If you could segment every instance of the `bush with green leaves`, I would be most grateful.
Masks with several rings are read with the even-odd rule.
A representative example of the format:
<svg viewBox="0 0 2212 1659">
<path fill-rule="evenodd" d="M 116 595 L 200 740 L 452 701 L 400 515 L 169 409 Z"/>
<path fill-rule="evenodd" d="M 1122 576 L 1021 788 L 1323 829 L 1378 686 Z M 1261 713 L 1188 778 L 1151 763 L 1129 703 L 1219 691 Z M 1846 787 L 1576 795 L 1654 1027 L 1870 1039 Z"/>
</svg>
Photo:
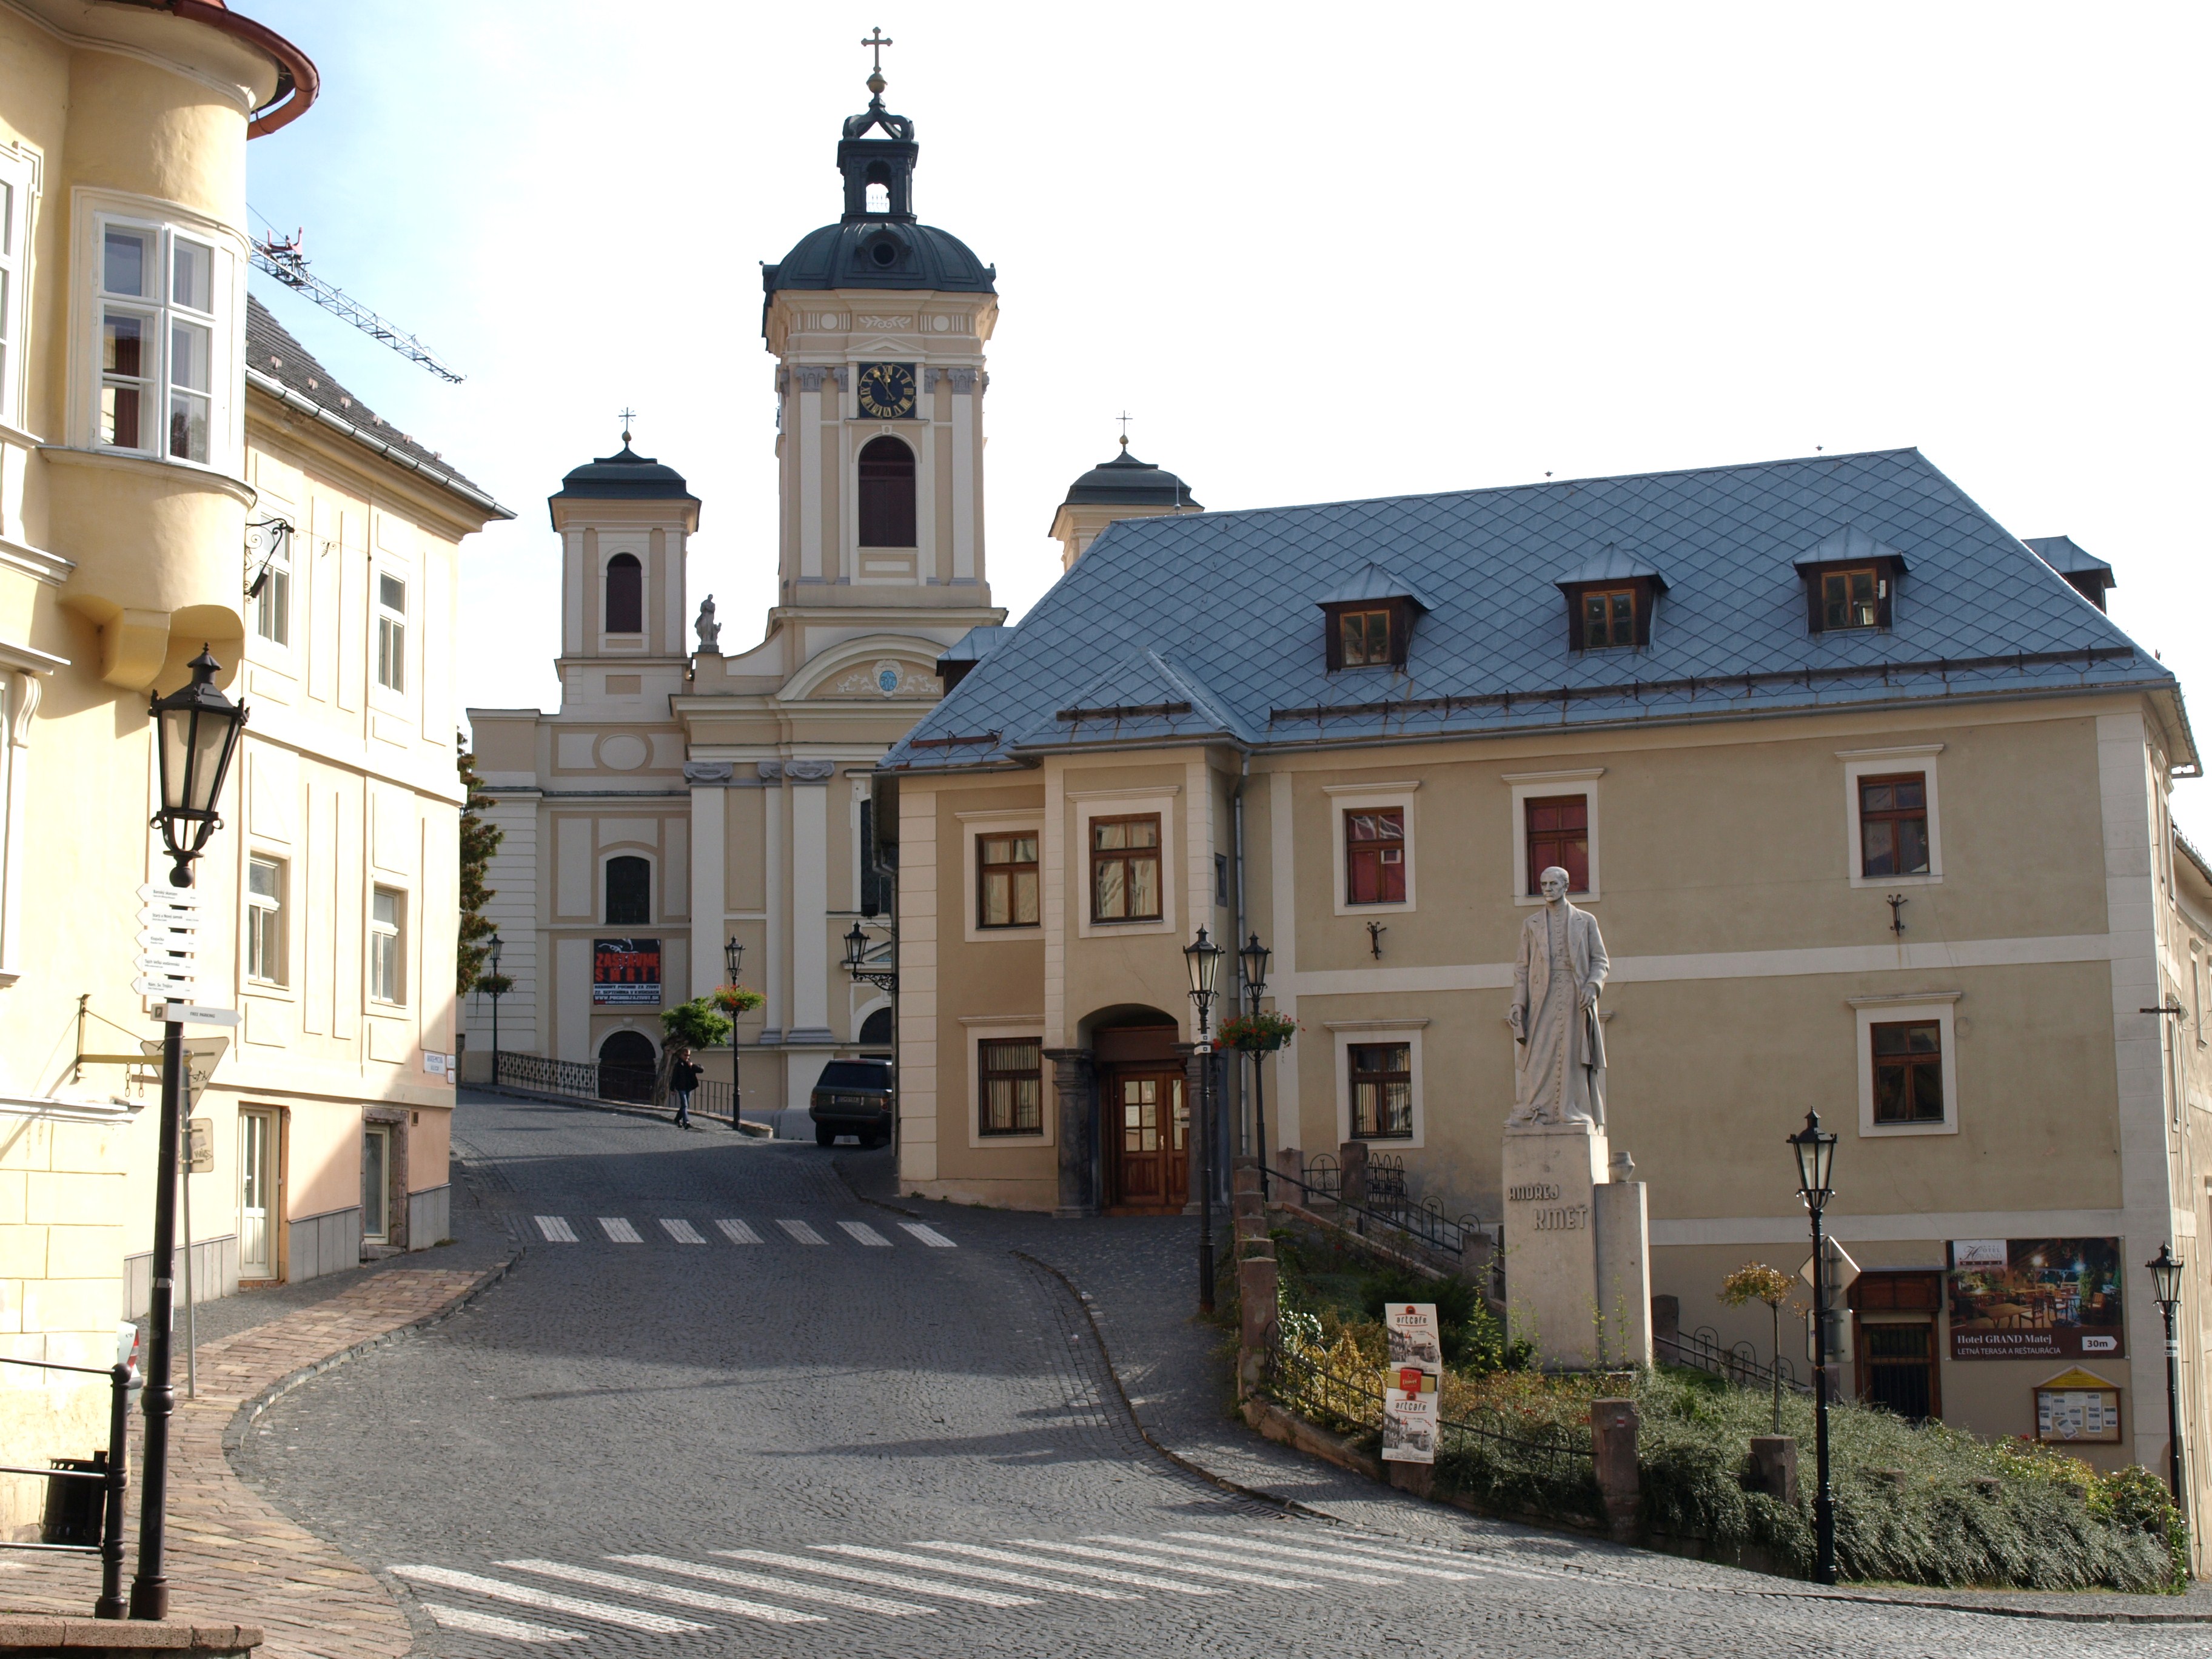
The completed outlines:
<svg viewBox="0 0 2212 1659">
<path fill-rule="evenodd" d="M 696 1050 L 714 1047 L 726 1040 L 733 1028 L 733 1022 L 716 1010 L 711 1000 L 702 997 L 663 1010 L 659 1017 L 669 1040 Z"/>
</svg>

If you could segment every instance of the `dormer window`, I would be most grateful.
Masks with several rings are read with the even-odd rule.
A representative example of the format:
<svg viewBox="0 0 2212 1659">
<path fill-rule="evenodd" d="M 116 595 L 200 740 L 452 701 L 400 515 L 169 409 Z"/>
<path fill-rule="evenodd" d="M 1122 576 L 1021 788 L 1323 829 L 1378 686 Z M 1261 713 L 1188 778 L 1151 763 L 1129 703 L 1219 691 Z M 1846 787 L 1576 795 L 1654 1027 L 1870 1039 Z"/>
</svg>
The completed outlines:
<svg viewBox="0 0 2212 1659">
<path fill-rule="evenodd" d="M 1372 563 L 1352 580 L 1315 601 L 1323 612 L 1326 662 L 1328 671 L 1382 667 L 1402 670 L 1406 666 L 1416 614 L 1431 607 L 1405 581 Z"/>
<path fill-rule="evenodd" d="M 1637 594 L 1633 586 L 1584 592 L 1582 599 L 1583 648 L 1588 650 L 1632 647 L 1637 641 Z"/>
<path fill-rule="evenodd" d="M 1642 649 L 1650 644 L 1656 599 L 1668 585 L 1656 569 L 1629 551 L 1610 545 L 1555 581 L 1566 603 L 1570 651 L 1577 652 Z"/>
<path fill-rule="evenodd" d="M 1385 665 L 1392 661 L 1390 615 L 1387 608 L 1346 611 L 1338 617 L 1341 665 L 1350 667 Z"/>
<path fill-rule="evenodd" d="M 1881 625 L 1881 601 L 1887 598 L 1887 583 L 1874 566 L 1823 572 L 1820 580 L 1823 631 L 1876 628 Z"/>
<path fill-rule="evenodd" d="M 1886 630 L 1891 627 L 1897 580 L 1907 569 L 1903 555 L 1863 531 L 1850 527 L 1836 532 L 1796 561 L 1795 568 L 1805 583 L 1808 629 L 1813 633 Z"/>
</svg>

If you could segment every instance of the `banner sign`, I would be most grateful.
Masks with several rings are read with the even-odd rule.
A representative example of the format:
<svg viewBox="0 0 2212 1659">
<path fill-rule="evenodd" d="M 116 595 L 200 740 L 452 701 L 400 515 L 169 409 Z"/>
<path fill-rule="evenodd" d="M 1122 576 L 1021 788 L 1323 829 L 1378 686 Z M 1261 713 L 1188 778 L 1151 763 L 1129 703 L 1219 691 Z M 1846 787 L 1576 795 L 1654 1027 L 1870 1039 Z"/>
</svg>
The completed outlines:
<svg viewBox="0 0 2212 1659">
<path fill-rule="evenodd" d="M 658 1006 L 661 1001 L 662 964 L 661 945 L 658 939 L 600 939 L 593 941 L 592 1003 L 599 1006 L 627 1005 Z"/>
<path fill-rule="evenodd" d="M 1948 1279 L 1951 1357 L 1955 1359 L 2120 1358 L 2125 1355 L 2119 1243 L 2116 1237 L 1953 1240 Z"/>
<path fill-rule="evenodd" d="M 1389 1346 L 1389 1365 L 1383 1403 L 1382 1460 L 1433 1464 L 1439 1435 L 1442 1362 L 1439 1330 L 1435 1304 L 1386 1304 L 1385 1319 Z"/>
</svg>

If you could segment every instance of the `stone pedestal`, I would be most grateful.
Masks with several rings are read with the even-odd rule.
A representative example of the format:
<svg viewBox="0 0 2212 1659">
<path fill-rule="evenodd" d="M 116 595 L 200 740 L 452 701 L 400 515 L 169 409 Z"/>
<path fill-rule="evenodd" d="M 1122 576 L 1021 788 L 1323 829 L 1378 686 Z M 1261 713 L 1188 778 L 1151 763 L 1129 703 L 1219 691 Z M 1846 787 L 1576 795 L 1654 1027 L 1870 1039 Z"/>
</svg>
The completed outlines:
<svg viewBox="0 0 2212 1659">
<path fill-rule="evenodd" d="M 1510 1336 L 1532 1340 L 1543 1367 L 1566 1370 L 1650 1364 L 1652 1357 L 1646 1191 L 1644 1182 L 1606 1181 L 1610 1152 L 1605 1133 L 1587 1123 L 1514 1127 L 1504 1136 L 1505 1260 Z"/>
</svg>

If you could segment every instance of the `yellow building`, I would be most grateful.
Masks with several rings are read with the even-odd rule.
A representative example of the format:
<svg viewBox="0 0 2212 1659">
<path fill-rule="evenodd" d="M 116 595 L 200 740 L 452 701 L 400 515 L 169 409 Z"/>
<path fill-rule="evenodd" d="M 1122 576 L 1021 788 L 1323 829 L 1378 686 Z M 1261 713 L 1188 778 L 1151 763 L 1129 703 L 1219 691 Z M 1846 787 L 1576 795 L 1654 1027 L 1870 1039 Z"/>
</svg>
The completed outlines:
<svg viewBox="0 0 2212 1659">
<path fill-rule="evenodd" d="M 239 1025 L 191 1032 L 227 1041 L 192 1113 L 211 1127 L 214 1170 L 191 1178 L 194 1291 L 206 1298 L 252 1282 L 305 1278 L 444 1236 L 459 814 L 453 666 L 458 544 L 504 508 L 356 401 L 246 295 L 246 143 L 303 112 L 317 85 L 314 67 L 289 42 L 219 6 L 170 10 L 56 0 L 0 6 L 0 1354 L 105 1367 L 116 1358 L 116 1325 L 148 1299 L 158 1091 L 127 1059 L 161 1030 L 133 987 L 141 884 L 168 878 L 149 820 L 159 800 L 148 703 L 186 680 L 185 662 L 206 645 L 252 718 L 221 804 L 224 824 L 196 867 L 204 921 L 195 963 L 198 1001 L 237 1012 Z M 104 1443 L 106 1395 L 0 1365 L 0 1439 L 19 1463 Z M 0 1486 L 0 1531 L 35 1526 L 40 1483 Z"/>
<path fill-rule="evenodd" d="M 1517 941 L 1545 867 L 1562 866 L 1611 953 L 1602 1012 L 1610 1142 L 1650 1186 L 1652 1285 L 1682 1328 L 1770 1350 L 1765 1330 L 1717 1302 L 1720 1278 L 1752 1258 L 1794 1270 L 1810 1253 L 1784 1140 L 1812 1107 L 1841 1135 L 1831 1229 L 1858 1261 L 1855 1384 L 1866 1396 L 1994 1436 L 2073 1433 L 2093 1462 L 2166 1467 L 2164 1338 L 2146 1264 L 2167 1241 L 2191 1261 L 2188 1422 L 2212 1424 L 2202 1390 L 2204 1188 L 2206 933 L 2212 887 L 2179 896 L 2168 790 L 2201 768 L 2174 677 L 2102 613 L 2110 570 L 2060 538 L 2024 545 L 1911 450 L 1430 496 L 1117 522 L 886 760 L 877 803 L 898 839 L 902 1189 L 1070 1213 L 1181 1209 L 1194 1194 L 1194 1023 L 1182 951 L 1200 927 L 1231 949 L 1252 933 L 1273 951 L 1267 1000 L 1302 1029 L 1264 1068 L 1264 1133 L 1244 1067 L 1227 1066 L 1219 1143 L 1297 1172 L 1354 1143 L 1447 1220 L 1501 1221 L 1501 1134 L 1516 1096 L 1510 1000 Z"/>
</svg>

